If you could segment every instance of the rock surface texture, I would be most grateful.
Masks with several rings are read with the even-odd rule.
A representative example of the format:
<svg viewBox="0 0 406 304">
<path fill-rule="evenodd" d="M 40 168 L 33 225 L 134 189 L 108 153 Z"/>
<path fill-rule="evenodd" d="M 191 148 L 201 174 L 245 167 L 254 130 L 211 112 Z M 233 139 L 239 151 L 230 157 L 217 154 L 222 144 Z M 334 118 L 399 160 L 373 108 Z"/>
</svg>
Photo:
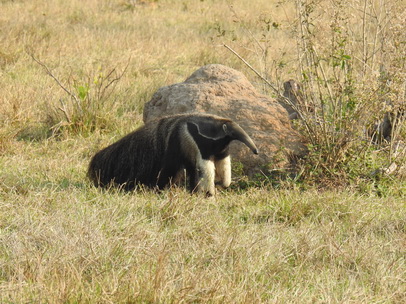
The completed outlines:
<svg viewBox="0 0 406 304">
<path fill-rule="evenodd" d="M 251 175 L 261 171 L 268 175 L 270 170 L 288 167 L 292 159 L 303 156 L 307 151 L 300 135 L 291 126 L 287 111 L 276 101 L 257 92 L 253 86 L 243 74 L 231 68 L 217 64 L 210 64 L 199 69 L 183 82 L 160 88 L 145 105 L 143 117 L 145 122 L 167 115 L 189 112 L 197 112 L 210 113 L 229 118 L 235 121 L 249 134 L 256 144 L 259 150 L 259 155 L 255 155 L 244 145 L 238 142 L 231 142 L 230 151 L 233 161 L 237 161 L 243 164 L 243 169 L 246 174 Z"/>
</svg>

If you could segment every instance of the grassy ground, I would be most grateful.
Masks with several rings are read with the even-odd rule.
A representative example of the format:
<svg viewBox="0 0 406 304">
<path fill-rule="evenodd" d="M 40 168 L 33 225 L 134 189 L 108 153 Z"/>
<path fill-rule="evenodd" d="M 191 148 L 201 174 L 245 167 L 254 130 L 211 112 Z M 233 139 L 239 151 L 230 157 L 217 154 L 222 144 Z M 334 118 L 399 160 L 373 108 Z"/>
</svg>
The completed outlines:
<svg viewBox="0 0 406 304">
<path fill-rule="evenodd" d="M 206 199 L 199 195 L 190 195 L 183 189 L 176 188 L 157 193 L 147 190 L 131 193 L 98 190 L 91 186 L 85 175 L 87 165 L 94 152 L 142 124 L 142 107 L 158 87 L 182 81 L 194 70 L 207 63 L 221 63 L 243 71 L 261 91 L 261 85 L 248 68 L 221 45 L 228 42 L 260 70 L 285 80 L 295 76 L 295 55 L 291 27 L 295 14 L 292 3 L 263 0 L 233 2 L 233 13 L 226 1 L 78 1 L 46 1 L 0 0 L 0 303 L 363 303 L 404 303 L 406 299 L 406 183 L 394 177 L 383 186 L 374 179 L 340 189 L 318 189 L 285 182 L 278 188 L 265 185 L 240 189 L 236 180 L 232 189 L 219 192 L 215 198 Z M 249 48 L 251 34 L 273 42 L 266 55 L 276 60 L 263 60 L 255 47 Z M 78 96 L 80 108 L 33 57 L 45 64 L 66 89 Z M 264 17 L 271 18 L 274 31 L 267 31 Z M 283 53 L 284 69 L 277 61 Z"/>
</svg>

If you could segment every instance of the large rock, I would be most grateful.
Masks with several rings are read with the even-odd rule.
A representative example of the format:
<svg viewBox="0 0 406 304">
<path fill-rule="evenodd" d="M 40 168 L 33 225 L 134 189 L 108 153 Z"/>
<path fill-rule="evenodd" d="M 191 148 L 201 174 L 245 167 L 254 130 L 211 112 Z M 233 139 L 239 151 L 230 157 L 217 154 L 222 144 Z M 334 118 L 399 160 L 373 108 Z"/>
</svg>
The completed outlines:
<svg viewBox="0 0 406 304">
<path fill-rule="evenodd" d="M 151 100 L 145 104 L 144 113 L 144 122 L 167 115 L 189 112 L 201 112 L 214 114 L 232 119 L 238 123 L 253 139 L 259 150 L 259 156 L 254 155 L 244 144 L 237 142 L 231 142 L 230 149 L 233 161 L 241 162 L 244 166 L 244 172 L 250 175 L 257 173 L 261 170 L 265 173 L 276 168 L 283 168 L 289 166 L 291 160 L 304 155 L 306 150 L 301 137 L 291 126 L 287 111 L 276 101 L 258 93 L 253 86 L 242 73 L 228 67 L 217 64 L 210 64 L 199 69 L 183 82 L 160 88 L 153 96 Z"/>
</svg>

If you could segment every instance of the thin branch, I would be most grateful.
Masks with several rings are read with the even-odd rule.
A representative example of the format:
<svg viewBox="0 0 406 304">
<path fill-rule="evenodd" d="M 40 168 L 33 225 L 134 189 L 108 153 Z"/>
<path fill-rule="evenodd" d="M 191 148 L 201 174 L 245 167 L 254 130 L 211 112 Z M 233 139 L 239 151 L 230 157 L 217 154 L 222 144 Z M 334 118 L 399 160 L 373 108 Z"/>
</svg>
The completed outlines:
<svg viewBox="0 0 406 304">
<path fill-rule="evenodd" d="M 254 68 L 241 56 L 234 50 L 229 46 L 225 44 L 224 43 L 224 47 L 225 47 L 229 50 L 235 55 L 245 64 L 261 79 L 274 90 L 278 97 L 282 99 L 290 105 L 299 115 L 299 116 L 303 119 L 301 112 L 295 104 L 291 102 L 291 100 L 279 92 L 281 91 L 277 88 Z"/>
<path fill-rule="evenodd" d="M 34 61 L 38 63 L 41 67 L 42 66 L 48 75 L 55 80 L 55 81 L 67 94 L 73 98 L 78 105 L 80 105 L 80 104 L 76 96 L 76 95 L 71 92 L 64 86 L 62 84 L 58 79 L 45 64 L 35 57 L 33 54 L 29 53 L 28 53 Z"/>
<path fill-rule="evenodd" d="M 225 47 L 229 50 L 235 55 L 245 64 L 261 79 L 274 90 L 278 97 L 282 99 L 287 103 L 294 109 L 305 124 L 305 126 L 309 134 L 313 134 L 314 133 L 312 129 L 307 120 L 303 116 L 302 111 L 288 98 L 284 96 L 280 92 L 274 85 L 263 76 L 254 68 L 242 57 L 234 50 L 229 46 L 225 44 L 224 43 L 224 47 Z"/>
<path fill-rule="evenodd" d="M 128 68 L 130 61 L 131 58 L 130 58 L 127 64 L 122 72 L 108 83 L 105 87 L 105 89 L 106 89 L 115 82 L 118 82 L 124 75 Z M 111 72 L 106 78 L 107 80 L 113 72 L 114 71 L 117 69 L 115 67 Z"/>
<path fill-rule="evenodd" d="M 280 93 L 278 89 L 264 77 L 254 68 L 243 58 L 234 50 L 229 46 L 225 44 L 224 43 L 224 47 L 225 47 L 229 50 L 235 55 L 245 64 L 259 77 L 274 90 L 276 94 L 283 97 Z"/>
<path fill-rule="evenodd" d="M 106 90 L 112 85 L 117 83 L 123 77 L 127 70 L 130 64 L 131 58 L 130 56 L 126 65 L 120 74 L 117 71 L 117 67 L 115 67 L 110 71 L 106 77 L 103 77 L 102 82 L 98 90 L 98 97 L 99 101 L 102 97 L 106 97 L 105 94 Z M 102 89 L 102 84 L 105 80 L 109 80 L 109 81 Z M 114 78 L 110 80 L 109 78 L 113 76 L 113 73 L 115 73 L 115 77 Z M 110 94 L 106 96 L 108 97 Z"/>
<path fill-rule="evenodd" d="M 362 39 L 363 57 L 362 76 L 364 77 L 366 74 L 366 68 L 368 61 L 368 56 L 367 52 L 368 52 L 367 46 L 368 40 L 367 42 L 367 37 L 366 33 L 367 29 L 367 22 L 366 18 L 367 14 L 367 0 L 364 0 L 363 14 L 362 19 Z"/>
</svg>

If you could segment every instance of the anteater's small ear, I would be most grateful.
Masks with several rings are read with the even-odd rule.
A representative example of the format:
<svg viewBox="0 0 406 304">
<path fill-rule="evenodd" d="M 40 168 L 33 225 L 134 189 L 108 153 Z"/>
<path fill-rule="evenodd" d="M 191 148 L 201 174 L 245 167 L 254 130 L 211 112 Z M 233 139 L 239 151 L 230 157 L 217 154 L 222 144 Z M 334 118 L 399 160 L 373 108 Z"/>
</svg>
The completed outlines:
<svg viewBox="0 0 406 304">
<path fill-rule="evenodd" d="M 208 139 L 217 140 L 221 139 L 227 136 L 228 135 L 227 131 L 227 127 L 226 124 L 216 123 L 214 123 L 210 121 L 200 120 L 201 121 L 197 121 L 187 122 L 187 124 L 188 128 L 192 135 L 193 134 L 197 134 Z"/>
</svg>

